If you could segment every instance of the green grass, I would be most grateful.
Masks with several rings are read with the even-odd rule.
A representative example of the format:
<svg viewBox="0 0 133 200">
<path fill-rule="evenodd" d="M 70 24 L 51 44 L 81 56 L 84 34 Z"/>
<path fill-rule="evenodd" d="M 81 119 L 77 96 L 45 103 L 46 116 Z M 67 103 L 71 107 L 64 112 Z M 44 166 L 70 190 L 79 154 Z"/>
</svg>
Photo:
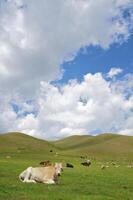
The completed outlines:
<svg viewBox="0 0 133 200">
<path fill-rule="evenodd" d="M 118 157 L 115 161 L 115 154 L 113 160 L 120 164 L 120 168 L 115 168 L 111 163 L 107 163 L 113 158 L 107 157 L 103 157 L 100 153 L 98 158 L 95 157 L 96 152 L 92 157 L 92 165 L 88 168 L 83 166 L 80 164 L 83 160 L 79 157 L 81 156 L 82 152 L 75 151 L 77 147 L 68 152 L 68 150 L 59 150 L 59 148 L 48 142 L 40 140 L 21 134 L 11 134 L 0 136 L 0 200 L 67 200 L 133 200 L 133 168 L 127 168 L 126 165 L 131 164 L 133 161 L 129 155 L 129 157 L 124 155 L 119 160 Z M 68 162 L 72 163 L 74 165 L 74 169 L 68 168 L 64 168 L 64 172 L 60 178 L 60 183 L 57 185 L 33 184 L 31 183 L 23 183 L 19 181 L 18 176 L 26 167 L 31 166 L 38 166 L 38 163 L 43 160 L 47 160 L 48 159 L 53 162 L 57 161 L 65 163 Z M 105 170 L 101 170 L 101 164 L 108 164 L 110 167 Z M 51 154 L 49 151 L 51 148 L 53 151 Z M 7 158 L 8 155 L 11 158 Z M 58 152 L 58 155 L 55 153 Z"/>
</svg>

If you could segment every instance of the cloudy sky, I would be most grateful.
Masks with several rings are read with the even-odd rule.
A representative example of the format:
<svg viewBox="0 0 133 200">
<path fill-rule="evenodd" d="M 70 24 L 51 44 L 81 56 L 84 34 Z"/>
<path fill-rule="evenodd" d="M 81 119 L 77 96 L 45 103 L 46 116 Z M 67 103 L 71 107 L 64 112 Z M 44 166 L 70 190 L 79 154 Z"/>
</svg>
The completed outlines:
<svg viewBox="0 0 133 200">
<path fill-rule="evenodd" d="M 36 137 L 50 140 L 61 138 L 75 134 L 88 134 L 115 133 L 129 135 L 133 135 L 133 0 L 53 0 L 0 0 L 0 133 L 5 133 L 11 131 L 19 131 Z"/>
</svg>

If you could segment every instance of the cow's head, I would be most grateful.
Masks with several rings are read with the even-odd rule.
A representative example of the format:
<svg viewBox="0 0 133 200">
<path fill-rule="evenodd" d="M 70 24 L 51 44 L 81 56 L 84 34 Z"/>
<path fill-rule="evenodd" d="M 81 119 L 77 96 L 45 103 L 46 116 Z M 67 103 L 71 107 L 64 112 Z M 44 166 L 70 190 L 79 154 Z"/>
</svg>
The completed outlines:
<svg viewBox="0 0 133 200">
<path fill-rule="evenodd" d="M 61 176 L 61 172 L 63 171 L 63 167 L 62 163 L 55 163 L 55 172 L 57 176 Z"/>
</svg>

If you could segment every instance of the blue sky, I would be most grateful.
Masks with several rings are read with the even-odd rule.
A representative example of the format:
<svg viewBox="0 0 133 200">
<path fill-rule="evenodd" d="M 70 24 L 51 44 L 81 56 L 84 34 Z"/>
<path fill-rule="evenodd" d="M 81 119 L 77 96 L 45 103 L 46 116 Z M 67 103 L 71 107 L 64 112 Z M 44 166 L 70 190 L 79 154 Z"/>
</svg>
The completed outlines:
<svg viewBox="0 0 133 200">
<path fill-rule="evenodd" d="M 86 48 L 84 53 L 84 50 L 81 50 L 76 57 L 72 62 L 67 62 L 62 65 L 62 67 L 65 71 L 63 76 L 59 83 L 66 83 L 71 79 L 73 79 L 82 80 L 84 75 L 88 73 L 90 73 L 94 74 L 98 72 L 107 73 L 109 72 L 110 68 L 114 67 L 123 69 L 123 74 L 122 72 L 119 76 L 129 73 L 133 73 L 133 35 L 131 35 L 127 41 L 121 44 L 112 44 L 108 49 L 104 49 L 97 46 L 90 46 Z"/>
</svg>

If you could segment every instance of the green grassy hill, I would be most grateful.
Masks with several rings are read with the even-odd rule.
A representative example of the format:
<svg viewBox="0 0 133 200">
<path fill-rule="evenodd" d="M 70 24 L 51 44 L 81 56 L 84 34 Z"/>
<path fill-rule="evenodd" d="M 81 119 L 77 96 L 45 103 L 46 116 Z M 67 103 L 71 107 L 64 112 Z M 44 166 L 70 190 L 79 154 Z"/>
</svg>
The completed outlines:
<svg viewBox="0 0 133 200">
<path fill-rule="evenodd" d="M 117 157 L 121 156 L 120 157 L 128 156 L 129 158 L 133 158 L 133 137 L 131 136 L 126 136 L 115 134 L 101 134 L 103 135 L 93 136 L 74 136 L 70 137 L 54 142 L 55 146 L 59 147 L 61 149 L 68 154 L 77 154 L 89 155 L 97 157 L 106 156 Z"/>
<path fill-rule="evenodd" d="M 56 146 L 59 147 L 59 148 L 64 150 L 64 149 L 68 150 L 66 149 L 72 149 L 82 147 L 85 143 L 89 141 L 89 139 L 93 137 L 94 136 L 82 135 L 84 136 L 75 135 L 73 136 L 72 136 L 59 140 L 58 140 L 52 143 Z"/>
<path fill-rule="evenodd" d="M 50 153 L 51 148 L 55 153 L 57 148 L 55 148 L 54 144 L 51 144 L 51 143 L 44 140 L 42 140 L 20 133 L 14 132 L 16 133 L 9 133 L 0 135 L 0 156 L 3 157 L 10 156 L 18 158 L 22 158 L 26 155 L 30 157 L 32 157 L 32 155 L 35 159 L 35 155 L 39 159 L 47 157 Z"/>
<path fill-rule="evenodd" d="M 110 157 L 108 156 L 115 158 L 120 157 L 124 158 L 125 157 L 130 159 L 133 158 L 133 137 L 131 136 L 126 136 L 115 134 L 104 134 L 96 136 L 85 135 L 79 136 L 76 135 L 59 140 L 58 141 L 50 142 L 43 140 L 38 139 L 21 133 L 10 133 L 6 134 L 0 135 L 0 155 L 17 154 L 20 156 L 25 155 L 25 153 L 30 154 L 28 155 L 34 154 L 34 155 L 41 152 L 42 155 L 49 155 L 50 153 L 51 148 L 55 154 L 56 151 L 61 152 L 61 154 L 67 154 L 72 156 L 75 155 L 79 155 L 77 156 L 84 155 L 89 156 L 97 158 Z"/>
</svg>

